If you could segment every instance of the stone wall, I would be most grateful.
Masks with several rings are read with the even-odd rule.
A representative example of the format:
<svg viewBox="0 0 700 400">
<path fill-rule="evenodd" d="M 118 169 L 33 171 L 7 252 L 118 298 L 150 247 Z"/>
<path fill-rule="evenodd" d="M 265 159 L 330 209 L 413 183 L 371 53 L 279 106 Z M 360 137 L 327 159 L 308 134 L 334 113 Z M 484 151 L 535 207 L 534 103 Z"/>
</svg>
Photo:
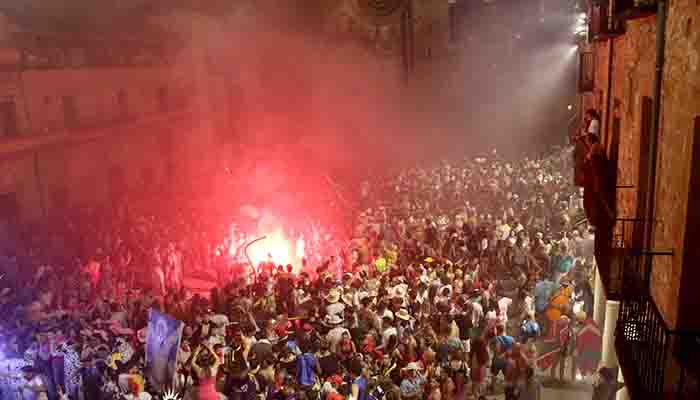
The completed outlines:
<svg viewBox="0 0 700 400">
<path fill-rule="evenodd" d="M 69 137 L 59 144 L 37 148 L 33 151 L 25 152 L 0 160 L 0 194 L 14 193 L 19 207 L 19 221 L 30 221 L 52 212 L 59 193 L 63 192 L 68 205 L 102 204 L 108 206 L 111 202 L 111 175 L 115 169 L 121 171 L 127 190 L 152 190 L 172 183 L 183 187 L 183 191 L 188 191 L 190 182 L 203 174 L 203 170 L 210 171 L 218 166 L 212 160 L 216 160 L 219 154 L 215 139 L 207 136 L 209 132 L 197 128 L 192 113 L 183 113 L 153 121 L 148 120 L 89 131 L 73 140 Z M 151 178 L 152 187 L 144 187 L 146 176 Z"/>
<path fill-rule="evenodd" d="M 29 122 L 24 130 L 31 133 L 54 132 L 65 128 L 63 104 L 62 100 L 64 96 L 74 97 L 80 125 L 93 126 L 109 123 L 122 116 L 117 98 L 119 92 L 125 93 L 129 115 L 136 116 L 158 112 L 158 92 L 160 88 L 166 88 L 171 96 L 177 93 L 177 87 L 173 82 L 170 70 L 166 68 L 95 68 L 91 69 L 67 69 L 31 70 L 22 74 L 23 95 L 27 103 L 26 109 L 18 111 L 26 115 Z"/>
</svg>

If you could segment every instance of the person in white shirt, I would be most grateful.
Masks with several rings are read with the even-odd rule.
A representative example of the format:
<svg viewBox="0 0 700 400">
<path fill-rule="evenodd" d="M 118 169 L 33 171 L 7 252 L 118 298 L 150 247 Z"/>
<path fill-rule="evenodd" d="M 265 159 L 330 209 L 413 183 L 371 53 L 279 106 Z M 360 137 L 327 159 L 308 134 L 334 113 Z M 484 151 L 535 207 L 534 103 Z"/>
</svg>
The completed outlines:
<svg viewBox="0 0 700 400">
<path fill-rule="evenodd" d="M 480 303 L 474 302 L 472 302 L 472 323 L 475 327 L 479 326 L 484 316 L 484 313 L 483 308 Z"/>
<path fill-rule="evenodd" d="M 24 380 L 18 388 L 20 390 L 23 400 L 48 400 L 47 387 L 45 382 L 42 376 L 36 373 L 36 370 L 30 366 L 22 367 L 22 375 Z"/>
<path fill-rule="evenodd" d="M 323 323 L 327 326 L 333 328 L 327 333 L 326 338 L 330 346 L 331 352 L 336 352 L 337 346 L 340 342 L 344 333 L 350 333 L 342 324 L 344 319 L 338 315 L 327 315 Z"/>
<path fill-rule="evenodd" d="M 600 129 L 600 119 L 597 112 L 591 109 L 586 112 L 586 118 L 587 122 L 586 133 L 588 134 L 599 135 Z"/>
</svg>

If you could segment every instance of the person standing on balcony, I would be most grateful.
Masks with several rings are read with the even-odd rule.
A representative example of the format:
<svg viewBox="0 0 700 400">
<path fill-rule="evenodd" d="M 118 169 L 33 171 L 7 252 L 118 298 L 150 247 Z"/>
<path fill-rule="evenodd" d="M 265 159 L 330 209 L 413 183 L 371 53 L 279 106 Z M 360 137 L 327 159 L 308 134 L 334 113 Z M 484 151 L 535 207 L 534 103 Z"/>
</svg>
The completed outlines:
<svg viewBox="0 0 700 400">
<path fill-rule="evenodd" d="M 596 256 L 601 256 L 605 248 L 610 245 L 612 230 L 615 220 L 615 193 L 614 170 L 615 166 L 611 165 L 606 155 L 605 149 L 597 135 L 588 134 L 586 141 L 588 150 L 586 158 L 586 182 L 584 194 L 584 206 L 591 225 L 595 227 L 595 238 L 594 251 Z"/>
<path fill-rule="evenodd" d="M 588 109 L 586 113 L 585 120 L 584 118 L 585 123 L 584 125 L 585 129 L 584 136 L 592 134 L 598 136 L 600 132 L 600 118 L 596 110 L 592 109 Z"/>
<path fill-rule="evenodd" d="M 600 131 L 600 118 L 596 110 L 590 109 L 586 111 L 579 133 L 574 136 L 572 141 L 575 147 L 574 154 L 575 176 L 575 184 L 578 186 L 585 186 L 585 174 L 584 166 L 587 153 L 586 137 L 590 134 L 599 135 Z"/>
</svg>

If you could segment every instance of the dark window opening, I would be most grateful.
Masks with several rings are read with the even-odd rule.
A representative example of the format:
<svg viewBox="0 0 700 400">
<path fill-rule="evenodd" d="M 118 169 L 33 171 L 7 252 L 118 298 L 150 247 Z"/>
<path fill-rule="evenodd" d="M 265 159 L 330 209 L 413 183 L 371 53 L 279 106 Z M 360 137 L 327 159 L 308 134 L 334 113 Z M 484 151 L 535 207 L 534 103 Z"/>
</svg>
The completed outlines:
<svg viewBox="0 0 700 400">
<path fill-rule="evenodd" d="M 457 18 L 456 7 L 457 5 L 452 2 L 448 5 L 449 23 L 449 39 L 450 43 L 454 43 L 457 38 Z"/>
<path fill-rule="evenodd" d="M 68 193 L 67 189 L 63 188 L 55 188 L 51 194 L 51 200 L 52 208 L 58 212 L 59 214 L 63 211 L 68 210 Z"/>
<path fill-rule="evenodd" d="M 129 113 L 128 96 L 127 92 L 123 90 L 120 90 L 117 95 L 118 115 L 119 119 L 124 119 L 128 117 Z"/>
<path fill-rule="evenodd" d="M 110 186 L 117 189 L 121 189 L 125 182 L 125 178 L 123 168 L 118 166 L 114 166 L 109 169 L 109 176 Z"/>
<path fill-rule="evenodd" d="M 146 191 L 151 190 L 152 190 L 153 186 L 155 182 L 154 177 L 154 172 L 152 168 L 150 167 L 144 167 L 141 172 L 143 184 Z"/>
<path fill-rule="evenodd" d="M 16 106 L 14 101 L 0 101 L 0 137 L 7 137 L 16 136 L 18 133 L 17 119 L 16 110 Z"/>
<path fill-rule="evenodd" d="M 160 87 L 158 90 L 158 105 L 159 109 L 161 112 L 165 112 L 169 110 L 169 97 L 168 88 L 166 87 Z"/>
<path fill-rule="evenodd" d="M 652 135 L 655 134 L 652 130 L 652 124 L 653 102 L 651 98 L 645 96 L 642 100 L 642 104 L 640 116 L 640 142 L 638 171 L 636 215 L 641 219 L 646 213 L 646 201 L 648 188 L 649 174 L 648 166 L 649 160 L 649 148 Z M 642 248 L 643 244 L 643 233 L 642 229 L 638 229 L 639 232 L 634 232 L 634 240 L 635 248 Z"/>
<path fill-rule="evenodd" d="M 585 52 L 580 54 L 579 65 L 579 92 L 582 93 L 590 92 L 594 90 L 594 73 L 595 67 L 594 60 L 594 56 L 593 52 Z"/>
<path fill-rule="evenodd" d="M 609 155 L 608 157 L 611 170 L 611 182 L 617 184 L 618 172 L 619 148 L 620 144 L 621 126 L 621 120 L 619 116 L 614 116 L 612 124 L 612 134 L 610 140 L 609 150 Z M 614 201 L 611 205 L 612 210 L 616 210 L 614 202 L 616 201 L 615 196 L 612 196 L 611 201 Z"/>
<path fill-rule="evenodd" d="M 76 128 L 78 125 L 78 112 L 74 96 L 63 96 L 62 101 L 64 120 L 65 127 L 69 129 Z"/>
</svg>

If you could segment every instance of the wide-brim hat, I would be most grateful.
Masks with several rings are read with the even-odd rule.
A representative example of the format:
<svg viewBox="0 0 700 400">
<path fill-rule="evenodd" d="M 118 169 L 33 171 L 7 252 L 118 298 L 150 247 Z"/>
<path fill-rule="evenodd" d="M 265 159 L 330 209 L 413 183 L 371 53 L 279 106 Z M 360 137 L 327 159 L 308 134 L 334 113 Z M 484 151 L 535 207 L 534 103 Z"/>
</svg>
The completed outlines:
<svg viewBox="0 0 700 400">
<path fill-rule="evenodd" d="M 353 295 L 349 293 L 348 293 L 341 295 L 342 302 L 349 306 L 353 307 Z"/>
<path fill-rule="evenodd" d="M 418 363 L 416 362 L 411 362 L 404 368 L 401 370 L 408 371 L 421 371 L 422 369 Z"/>
<path fill-rule="evenodd" d="M 404 284 L 400 284 L 400 285 L 395 286 L 392 291 L 392 296 L 395 298 L 399 298 L 403 299 L 406 296 L 407 290 L 406 286 Z"/>
<path fill-rule="evenodd" d="M 332 303 L 337 303 L 340 299 L 341 296 L 339 291 L 336 289 L 331 289 L 329 292 L 328 296 L 325 298 L 327 302 Z"/>
<path fill-rule="evenodd" d="M 395 313 L 396 318 L 406 321 L 409 321 L 411 317 L 407 310 L 402 308 L 403 309 L 401 309 Z"/>
<path fill-rule="evenodd" d="M 375 279 L 370 279 L 366 281 L 365 286 L 368 292 L 370 292 L 377 291 L 379 287 L 379 284 L 377 280 Z"/>
<path fill-rule="evenodd" d="M 575 316 L 577 321 L 582 322 L 586 320 L 587 318 L 587 313 L 584 311 L 578 311 Z"/>
<path fill-rule="evenodd" d="M 394 319 L 394 313 L 391 311 L 387 309 L 386 309 L 383 314 L 382 317 L 384 319 L 388 319 L 393 321 Z"/>
</svg>

